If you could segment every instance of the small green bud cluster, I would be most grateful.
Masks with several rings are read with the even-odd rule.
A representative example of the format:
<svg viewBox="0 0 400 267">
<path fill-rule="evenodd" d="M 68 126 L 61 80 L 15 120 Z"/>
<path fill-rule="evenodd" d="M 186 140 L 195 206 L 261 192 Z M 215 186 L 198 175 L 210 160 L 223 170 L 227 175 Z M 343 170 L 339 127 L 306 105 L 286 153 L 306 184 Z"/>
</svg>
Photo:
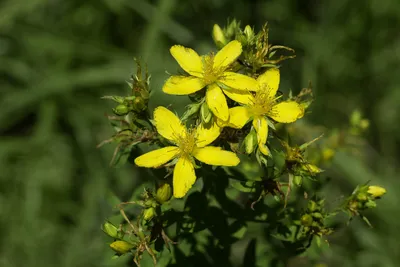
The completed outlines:
<svg viewBox="0 0 400 267">
<path fill-rule="evenodd" d="M 373 185 L 372 186 L 366 185 L 361 186 L 357 188 L 349 198 L 347 201 L 346 209 L 354 215 L 359 215 L 363 211 L 367 209 L 375 208 L 377 205 L 376 200 L 382 197 L 386 193 L 386 189 L 382 187 Z"/>
<path fill-rule="evenodd" d="M 303 233 L 309 235 L 316 235 L 320 236 L 325 235 L 329 235 L 333 231 L 325 226 L 325 220 L 328 214 L 326 214 L 324 210 L 324 206 L 325 200 L 323 199 L 319 201 L 309 200 L 305 214 L 301 215 L 300 222 L 303 227 Z"/>
</svg>

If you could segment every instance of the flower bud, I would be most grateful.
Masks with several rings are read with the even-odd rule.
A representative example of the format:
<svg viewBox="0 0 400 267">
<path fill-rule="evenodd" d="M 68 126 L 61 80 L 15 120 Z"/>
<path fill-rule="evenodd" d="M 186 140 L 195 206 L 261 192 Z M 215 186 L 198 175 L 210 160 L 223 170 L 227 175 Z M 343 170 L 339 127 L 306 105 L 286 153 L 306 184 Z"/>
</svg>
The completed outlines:
<svg viewBox="0 0 400 267">
<path fill-rule="evenodd" d="M 294 176 L 294 184 L 298 186 L 301 186 L 302 182 L 302 177 L 298 175 Z"/>
<path fill-rule="evenodd" d="M 255 131 L 253 130 L 252 129 L 246 137 L 245 136 L 244 143 L 245 147 L 245 151 L 247 154 L 251 154 L 255 149 L 257 145 L 257 135 Z"/>
<path fill-rule="evenodd" d="M 204 102 L 201 107 L 200 112 L 202 120 L 205 124 L 209 122 L 210 122 L 211 118 L 212 118 L 212 114 L 210 110 L 209 109 L 208 104 L 205 102 Z"/>
<path fill-rule="evenodd" d="M 366 201 L 368 198 L 367 194 L 363 192 L 359 192 L 357 195 L 357 200 L 362 201 Z"/>
<path fill-rule="evenodd" d="M 157 189 L 156 194 L 156 200 L 161 204 L 166 202 L 171 198 L 172 194 L 172 190 L 170 184 L 166 183 L 164 183 Z"/>
<path fill-rule="evenodd" d="M 150 98 L 150 94 L 148 90 L 142 90 L 140 91 L 140 95 L 144 100 L 148 100 Z"/>
<path fill-rule="evenodd" d="M 308 210 L 312 212 L 317 210 L 318 208 L 318 206 L 316 202 L 311 200 L 311 201 L 308 202 Z"/>
<path fill-rule="evenodd" d="M 312 212 L 312 217 L 316 219 L 322 219 L 323 217 L 323 215 L 322 214 L 318 212 L 314 212 L 313 214 Z"/>
<path fill-rule="evenodd" d="M 308 164 L 304 164 L 303 163 L 302 168 L 304 171 L 308 171 L 310 174 L 311 175 L 313 176 L 323 171 L 315 165 L 314 164 L 306 163 Z"/>
<path fill-rule="evenodd" d="M 103 232 L 107 234 L 109 236 L 116 239 L 119 235 L 118 234 L 118 228 L 109 222 L 105 222 L 102 226 L 102 228 Z"/>
<path fill-rule="evenodd" d="M 213 27 L 212 36 L 218 48 L 221 48 L 227 44 L 227 41 L 225 36 L 222 30 L 219 25 L 215 24 Z"/>
<path fill-rule="evenodd" d="M 149 221 L 154 217 L 156 212 L 154 208 L 153 207 L 149 207 L 151 208 L 147 208 L 144 212 L 144 215 L 143 216 L 144 220 Z"/>
<path fill-rule="evenodd" d="M 152 207 L 156 207 L 157 205 L 157 203 L 153 200 L 155 199 L 151 198 L 147 200 L 144 202 L 145 207 L 147 208 Z"/>
<path fill-rule="evenodd" d="M 369 200 L 366 204 L 365 202 L 365 207 L 368 208 L 375 208 L 377 206 L 375 201 L 371 200 Z"/>
<path fill-rule="evenodd" d="M 146 104 L 143 98 L 141 97 L 136 97 L 133 102 L 133 106 L 135 110 L 139 112 L 145 110 L 146 108 Z"/>
<path fill-rule="evenodd" d="M 301 218 L 300 220 L 302 225 L 306 226 L 310 226 L 312 224 L 313 220 L 312 216 L 308 214 L 304 214 Z"/>
<path fill-rule="evenodd" d="M 368 189 L 368 193 L 372 195 L 374 198 L 378 198 L 385 194 L 386 193 L 386 189 L 382 187 L 378 186 L 369 186 Z"/>
<path fill-rule="evenodd" d="M 254 32 L 252 28 L 248 25 L 247 25 L 244 30 L 244 34 L 246 35 L 248 41 L 252 39 L 253 39 L 254 36 Z"/>
<path fill-rule="evenodd" d="M 349 210 L 353 211 L 357 211 L 359 207 L 358 206 L 359 202 L 355 201 L 357 200 L 353 200 L 349 202 L 348 205 Z"/>
<path fill-rule="evenodd" d="M 113 249 L 116 253 L 121 254 L 125 254 L 129 252 L 135 246 L 132 244 L 122 240 L 118 240 L 110 244 L 111 249 Z"/>
<path fill-rule="evenodd" d="M 129 110 L 129 109 L 126 105 L 122 104 L 119 105 L 115 108 L 113 110 L 114 113 L 119 116 L 123 116 L 127 114 L 128 114 Z"/>
</svg>

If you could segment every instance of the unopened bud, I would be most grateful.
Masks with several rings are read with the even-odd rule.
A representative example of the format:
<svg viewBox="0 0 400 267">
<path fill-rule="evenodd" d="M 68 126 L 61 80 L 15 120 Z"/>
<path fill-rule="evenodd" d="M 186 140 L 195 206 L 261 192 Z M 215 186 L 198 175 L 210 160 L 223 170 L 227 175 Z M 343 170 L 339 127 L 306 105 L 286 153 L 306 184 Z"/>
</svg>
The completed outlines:
<svg viewBox="0 0 400 267">
<path fill-rule="evenodd" d="M 312 217 L 316 219 L 322 219 L 323 217 L 323 215 L 322 214 L 318 212 L 314 212 L 313 214 L 312 212 Z"/>
<path fill-rule="evenodd" d="M 131 249 L 134 248 L 134 245 L 125 241 L 121 240 L 119 240 L 110 244 L 111 249 L 113 249 L 116 253 L 121 254 L 125 254 L 129 252 L 130 252 Z"/>
<path fill-rule="evenodd" d="M 312 174 L 313 176 L 317 174 L 322 172 L 322 170 L 315 165 L 313 164 L 307 163 L 302 165 L 302 169 L 309 172 L 311 176 Z"/>
<path fill-rule="evenodd" d="M 312 216 L 308 214 L 304 214 L 301 218 L 300 220 L 302 225 L 306 226 L 310 226 L 312 224 L 313 220 Z"/>
<path fill-rule="evenodd" d="M 115 108 L 113 110 L 114 113 L 119 116 L 123 116 L 127 114 L 128 114 L 129 110 L 129 109 L 126 105 L 122 104 L 119 105 Z"/>
<path fill-rule="evenodd" d="M 311 200 L 311 201 L 308 202 L 308 210 L 312 212 L 317 210 L 318 206 L 316 202 Z"/>
<path fill-rule="evenodd" d="M 200 112 L 202 120 L 206 125 L 209 121 L 210 123 L 211 117 L 212 119 L 212 114 L 209 108 L 207 103 L 205 102 L 204 102 L 201 107 Z"/>
<path fill-rule="evenodd" d="M 382 187 L 378 186 L 369 186 L 368 189 L 368 193 L 372 195 L 374 198 L 378 198 L 385 194 L 386 193 L 386 189 Z"/>
<path fill-rule="evenodd" d="M 167 183 L 163 183 L 157 190 L 156 195 L 156 200 L 161 204 L 166 202 L 171 198 L 172 194 L 172 190 L 170 184 Z"/>
<path fill-rule="evenodd" d="M 351 201 L 348 203 L 348 208 L 352 211 L 356 211 L 359 207 L 359 202 L 358 202 L 355 200 Z"/>
<path fill-rule="evenodd" d="M 245 147 L 245 151 L 247 154 L 251 154 L 255 149 L 257 145 L 257 135 L 255 131 L 253 130 L 252 129 L 246 137 L 245 136 L 244 143 Z"/>
<path fill-rule="evenodd" d="M 221 48 L 227 44 L 227 41 L 225 36 L 222 30 L 219 25 L 215 24 L 213 27 L 212 36 L 218 48 Z"/>
<path fill-rule="evenodd" d="M 301 186 L 302 182 L 302 177 L 298 175 L 294 176 L 294 184 L 298 186 Z"/>
<path fill-rule="evenodd" d="M 365 202 L 365 207 L 370 208 L 375 208 L 377 206 L 375 201 L 371 200 L 369 200 L 366 204 Z"/>
<path fill-rule="evenodd" d="M 244 30 L 244 34 L 246 35 L 248 41 L 252 39 L 253 39 L 254 36 L 254 32 L 252 28 L 248 25 L 247 25 Z"/>
<path fill-rule="evenodd" d="M 118 238 L 118 228 L 109 222 L 105 222 L 102 226 L 102 228 L 103 232 L 107 234 L 109 236 L 113 238 Z"/>
<path fill-rule="evenodd" d="M 133 106 L 135 110 L 139 112 L 145 110 L 146 108 L 146 104 L 143 98 L 141 97 L 136 97 L 133 102 Z"/>
<path fill-rule="evenodd" d="M 363 192 L 359 192 L 357 195 L 357 200 L 362 201 L 366 201 L 368 198 L 367 194 Z"/>
<path fill-rule="evenodd" d="M 144 202 L 145 207 L 147 208 L 152 207 L 156 207 L 157 205 L 157 203 L 153 200 L 155 199 L 151 198 L 147 200 Z"/>
<path fill-rule="evenodd" d="M 155 216 L 156 212 L 154 208 L 152 206 L 151 208 L 147 208 L 144 212 L 143 219 L 147 221 L 149 221 Z"/>
</svg>

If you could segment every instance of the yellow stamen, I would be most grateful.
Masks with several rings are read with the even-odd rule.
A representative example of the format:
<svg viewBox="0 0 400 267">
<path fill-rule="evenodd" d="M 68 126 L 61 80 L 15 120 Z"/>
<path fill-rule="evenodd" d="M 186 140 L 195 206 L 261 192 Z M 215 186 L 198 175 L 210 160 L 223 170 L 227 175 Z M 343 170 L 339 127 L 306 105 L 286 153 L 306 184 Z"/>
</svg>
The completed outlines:
<svg viewBox="0 0 400 267">
<path fill-rule="evenodd" d="M 222 73 L 224 71 L 219 70 L 214 68 L 213 63 L 214 65 L 214 54 L 211 53 L 208 55 L 203 56 L 203 78 L 206 84 L 208 85 L 214 83 Z"/>
<path fill-rule="evenodd" d="M 276 102 L 281 96 L 276 97 L 274 96 L 270 93 L 271 89 L 269 87 L 265 87 L 260 90 L 260 91 L 256 92 L 254 97 L 254 101 L 250 107 L 251 112 L 255 115 L 259 116 L 266 115 L 273 115 L 272 109 Z"/>
<path fill-rule="evenodd" d="M 267 114 L 271 111 L 272 108 L 274 103 L 274 99 L 273 99 L 269 96 L 268 92 L 262 91 L 258 91 L 260 92 L 257 92 L 254 98 L 254 101 L 250 107 L 251 112 L 256 115 L 259 116 Z"/>
<path fill-rule="evenodd" d="M 178 142 L 177 144 L 180 150 L 180 156 L 189 156 L 193 151 L 195 147 L 196 142 L 195 133 L 196 133 L 194 129 L 189 129 L 187 134 L 183 136 L 180 136 L 177 138 Z"/>
</svg>

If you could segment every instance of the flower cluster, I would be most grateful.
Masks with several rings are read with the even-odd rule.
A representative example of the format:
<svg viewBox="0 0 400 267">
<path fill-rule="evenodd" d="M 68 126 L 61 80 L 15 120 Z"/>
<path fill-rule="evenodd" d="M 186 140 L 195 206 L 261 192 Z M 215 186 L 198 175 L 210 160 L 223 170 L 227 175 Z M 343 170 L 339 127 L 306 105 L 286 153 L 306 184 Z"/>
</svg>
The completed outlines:
<svg viewBox="0 0 400 267">
<path fill-rule="evenodd" d="M 227 44 L 217 53 L 200 56 L 192 49 L 177 45 L 173 46 L 170 50 L 171 54 L 188 75 L 172 76 L 164 83 L 163 90 L 166 94 L 187 95 L 205 90 L 205 96 L 200 100 L 206 103 L 209 109 L 214 116 L 214 121 L 206 126 L 204 122 L 188 130 L 174 113 L 163 107 L 158 107 L 154 112 L 154 124 L 159 134 L 168 140 L 174 146 L 169 146 L 147 153 L 135 159 L 137 165 L 143 167 L 159 167 L 172 160 L 175 165 L 173 177 L 173 183 L 174 197 L 179 198 L 183 197 L 193 185 L 196 179 L 195 172 L 195 159 L 210 165 L 221 166 L 236 166 L 240 161 L 236 154 L 224 150 L 220 147 L 208 146 L 220 136 L 223 127 L 229 127 L 237 129 L 243 128 L 247 123 L 252 122 L 251 131 L 256 131 L 258 148 L 265 156 L 270 154 L 267 146 L 268 128 L 276 123 L 291 123 L 304 116 L 304 108 L 297 101 L 282 101 L 282 97 L 277 95 L 280 79 L 280 70 L 276 67 L 268 69 L 259 75 L 252 75 L 234 72 L 234 66 L 242 53 L 242 44 L 235 39 Z M 232 100 L 229 106 L 226 97 Z"/>
<path fill-rule="evenodd" d="M 213 37 L 218 50 L 201 56 L 194 50 L 177 44 L 170 48 L 170 53 L 184 72 L 168 77 L 161 89 L 164 93 L 172 95 L 187 95 L 191 101 L 181 117 L 165 106 L 156 107 L 151 114 L 148 104 L 151 97 L 150 80 L 147 70 L 143 73 L 139 61 L 136 73 L 129 82 L 131 91 L 129 96 L 106 96 L 118 104 L 113 110 L 115 116 L 108 116 L 116 132 L 114 136 L 102 143 L 117 142 L 112 164 L 117 165 L 129 161 L 140 167 L 162 169 L 153 176 L 158 176 L 156 191 L 146 188 L 140 200 L 121 202 L 117 206 L 123 219 L 119 227 L 110 222 L 103 224 L 103 231 L 114 240 L 110 245 L 117 256 L 132 253 L 135 263 L 139 266 L 142 253 L 147 251 L 156 265 L 156 256 L 160 242 L 168 247 L 171 241 L 164 230 L 175 223 L 177 239 L 180 233 L 191 233 L 214 225 L 213 221 L 208 223 L 197 215 L 196 206 L 200 203 L 206 213 L 208 199 L 216 199 L 222 207 L 217 213 L 235 220 L 233 229 L 245 229 L 248 221 L 264 222 L 270 219 L 268 232 L 283 242 L 289 242 L 294 254 L 305 249 L 314 238 L 320 243 L 322 237 L 335 232 L 329 221 L 340 211 L 349 214 L 350 218 L 359 216 L 369 223 L 362 212 L 376 206 L 376 201 L 387 192 L 383 187 L 364 185 L 359 187 L 334 210 L 327 209 L 325 199 L 317 195 L 323 181 L 319 178 L 323 171 L 319 166 L 332 160 L 338 148 L 358 137 L 368 128 L 368 120 L 362 118 L 360 111 L 353 113 L 350 120 L 351 128 L 344 134 L 332 133 L 317 152 L 310 149 L 320 139 L 302 119 L 312 101 L 311 87 L 302 89 L 296 96 L 290 90 L 286 97 L 279 89 L 282 67 L 277 64 L 295 55 L 278 56 L 278 52 L 295 50 L 284 46 L 270 44 L 267 24 L 256 34 L 249 25 L 242 30 L 238 22 L 233 21 L 223 29 L 214 24 Z M 246 202 L 232 208 L 228 206 L 242 198 L 228 199 L 224 192 L 228 188 L 236 190 L 235 196 L 247 193 Z M 140 208 L 133 224 L 123 209 L 128 203 Z M 223 235 L 217 243 L 238 238 L 238 232 L 229 232 L 231 228 L 225 227 Z M 170 199 L 185 199 L 185 211 L 178 211 L 171 207 Z M 201 192 L 189 192 L 200 175 L 203 179 L 204 186 Z M 260 216 L 267 211 L 276 211 L 275 216 Z M 146 153 L 141 153 L 149 145 L 158 147 Z M 262 201 L 268 196 L 272 196 L 275 202 Z M 343 135 L 351 136 L 350 141 L 343 142 Z M 258 212 L 248 214 L 248 210 L 256 211 L 258 207 Z M 303 144 L 297 145 L 299 139 Z"/>
</svg>

